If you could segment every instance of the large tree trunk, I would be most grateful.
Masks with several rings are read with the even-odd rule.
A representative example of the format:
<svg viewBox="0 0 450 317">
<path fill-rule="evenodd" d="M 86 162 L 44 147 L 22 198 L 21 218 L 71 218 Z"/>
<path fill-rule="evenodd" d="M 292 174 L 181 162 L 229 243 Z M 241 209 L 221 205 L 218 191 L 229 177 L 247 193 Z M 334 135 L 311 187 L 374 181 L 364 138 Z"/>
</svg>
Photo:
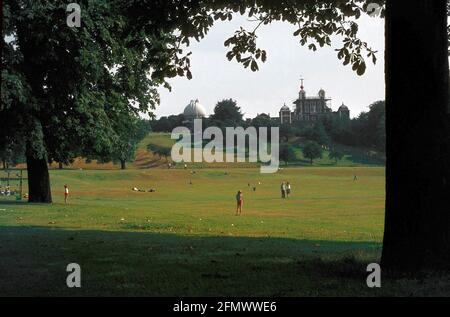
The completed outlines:
<svg viewBox="0 0 450 317">
<path fill-rule="evenodd" d="M 52 202 L 52 199 L 50 187 L 50 182 L 47 161 L 44 159 L 36 159 L 30 156 L 27 156 L 28 185 L 29 191 L 29 202 L 50 203 Z"/>
<path fill-rule="evenodd" d="M 126 169 L 126 161 L 124 160 L 120 160 L 121 165 L 121 169 L 124 170 Z"/>
<path fill-rule="evenodd" d="M 450 268 L 450 116 L 448 110 L 448 82 L 449 78 L 447 48 L 447 17 L 445 0 L 420 0 L 408 1 L 388 0 L 386 16 L 386 96 L 387 164 L 386 169 L 387 187 L 385 228 L 382 258 L 382 268 L 389 270 L 408 270 L 444 268 Z"/>
</svg>

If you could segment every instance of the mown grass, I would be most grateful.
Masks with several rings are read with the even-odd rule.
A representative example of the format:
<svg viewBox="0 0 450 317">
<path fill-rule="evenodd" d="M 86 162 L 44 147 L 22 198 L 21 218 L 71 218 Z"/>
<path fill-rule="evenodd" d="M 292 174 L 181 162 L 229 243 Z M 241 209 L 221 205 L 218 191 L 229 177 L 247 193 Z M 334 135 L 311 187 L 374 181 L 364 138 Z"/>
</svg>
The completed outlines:
<svg viewBox="0 0 450 317">
<path fill-rule="evenodd" d="M 91 295 L 252 296 L 410 295 L 420 281 L 398 281 L 384 280 L 382 289 L 368 289 L 365 282 L 367 264 L 379 261 L 384 219 L 384 168 L 288 168 L 274 174 L 261 175 L 258 169 L 228 169 L 173 170 L 159 169 L 112 171 L 88 170 L 51 170 L 54 203 L 50 205 L 0 201 L 0 295 Z M 67 263 L 78 262 L 82 268 L 82 289 L 68 289 L 65 284 Z M 241 217 L 234 216 L 235 194 L 239 188 L 244 192 L 244 211 Z M 280 200 L 279 187 L 282 180 L 290 181 L 293 188 L 292 196 L 286 200 Z M 434 283 L 428 293 L 444 292 L 449 283 Z M 71 190 L 70 203 L 63 205 L 63 184 L 68 184 Z M 155 193 L 130 191 L 132 187 L 157 189 Z M 353 174 L 359 175 L 359 181 L 353 181 Z"/>
</svg>

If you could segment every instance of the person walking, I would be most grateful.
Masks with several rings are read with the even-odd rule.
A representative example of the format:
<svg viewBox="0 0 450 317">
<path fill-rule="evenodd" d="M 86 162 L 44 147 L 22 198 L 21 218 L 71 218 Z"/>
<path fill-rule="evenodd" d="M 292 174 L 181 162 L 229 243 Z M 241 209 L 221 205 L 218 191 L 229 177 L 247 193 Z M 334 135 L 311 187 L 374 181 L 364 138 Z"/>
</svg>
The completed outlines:
<svg viewBox="0 0 450 317">
<path fill-rule="evenodd" d="M 243 197 L 242 192 L 243 191 L 239 190 L 236 195 L 237 208 L 236 209 L 236 215 L 241 215 L 242 211 L 243 201 Z"/>
<path fill-rule="evenodd" d="M 64 185 L 64 200 L 66 205 L 68 201 L 69 192 L 69 189 L 67 185 Z"/>
<path fill-rule="evenodd" d="M 281 185 L 281 198 L 284 198 L 282 199 L 286 198 L 286 183 L 283 181 Z"/>
</svg>

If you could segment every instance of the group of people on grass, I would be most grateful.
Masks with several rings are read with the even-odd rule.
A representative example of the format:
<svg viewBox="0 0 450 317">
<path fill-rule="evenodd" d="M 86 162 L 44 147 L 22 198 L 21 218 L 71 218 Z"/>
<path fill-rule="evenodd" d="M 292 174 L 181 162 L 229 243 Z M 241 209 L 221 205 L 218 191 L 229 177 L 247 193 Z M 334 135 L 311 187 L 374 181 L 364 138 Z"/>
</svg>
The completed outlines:
<svg viewBox="0 0 450 317">
<path fill-rule="evenodd" d="M 9 196 L 13 194 L 11 191 L 10 187 L 8 184 L 7 187 L 6 185 L 4 189 L 1 185 L 0 188 L 0 194 L 4 196 Z"/>
<path fill-rule="evenodd" d="M 132 191 L 137 192 L 148 192 L 152 193 L 157 191 L 156 190 L 155 188 L 151 188 L 147 190 L 138 188 L 137 187 L 133 187 L 132 190 Z"/>
<path fill-rule="evenodd" d="M 289 198 L 289 196 L 291 192 L 291 186 L 290 182 L 283 181 L 281 185 L 281 197 L 282 199 Z M 243 194 L 241 190 L 239 190 L 236 195 L 236 200 L 237 204 L 236 211 L 236 215 L 241 215 L 242 211 L 243 203 Z M 256 191 L 256 187 L 254 187 L 254 191 Z M 248 185 L 250 188 L 250 183 Z"/>
<path fill-rule="evenodd" d="M 291 191 L 291 184 L 287 181 L 283 181 L 280 186 L 281 194 L 281 198 L 284 199 L 289 198 Z M 241 190 L 239 190 L 236 195 L 237 206 L 236 211 L 236 215 L 241 215 L 242 211 L 243 203 L 243 194 Z M 64 185 L 64 199 L 66 204 L 68 202 L 69 190 L 67 185 Z M 9 186 L 5 190 L 1 189 L 0 195 L 7 195 L 9 191 Z M 147 191 L 134 187 L 131 190 L 139 192 L 145 192 Z M 151 188 L 147 192 L 156 192 L 156 189 Z M 358 180 L 357 176 L 354 174 L 354 181 Z M 256 191 L 256 186 L 254 186 L 252 191 Z M 192 185 L 192 180 L 190 180 L 189 184 Z M 248 182 L 248 187 L 252 186 Z M 194 172 L 190 174 L 195 174 L 195 170 Z M 184 168 L 187 168 L 186 164 Z M 258 184 L 262 184 L 259 181 Z"/>
</svg>

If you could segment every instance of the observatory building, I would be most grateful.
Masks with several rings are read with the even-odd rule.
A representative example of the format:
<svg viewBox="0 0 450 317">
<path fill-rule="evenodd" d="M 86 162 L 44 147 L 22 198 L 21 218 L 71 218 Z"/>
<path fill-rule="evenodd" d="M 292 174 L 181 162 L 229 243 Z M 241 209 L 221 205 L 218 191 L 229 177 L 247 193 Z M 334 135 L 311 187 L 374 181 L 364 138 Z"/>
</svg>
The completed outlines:
<svg viewBox="0 0 450 317">
<path fill-rule="evenodd" d="M 348 107 L 343 104 L 339 108 L 337 112 L 333 112 L 330 105 L 331 99 L 326 97 L 326 93 L 322 88 L 316 96 L 306 96 L 302 80 L 299 93 L 299 97 L 292 103 L 294 104 L 293 111 L 285 104 L 280 110 L 279 117 L 281 124 L 290 124 L 296 121 L 301 121 L 306 122 L 319 120 L 323 116 L 335 115 L 343 119 L 350 119 L 350 111 Z"/>
<path fill-rule="evenodd" d="M 195 118 L 196 119 L 201 119 L 206 117 L 206 112 L 204 107 L 200 104 L 198 99 L 194 100 L 191 100 L 189 104 L 185 107 L 183 113 L 184 119 L 183 124 L 187 127 L 191 129 L 193 128 Z"/>
</svg>

